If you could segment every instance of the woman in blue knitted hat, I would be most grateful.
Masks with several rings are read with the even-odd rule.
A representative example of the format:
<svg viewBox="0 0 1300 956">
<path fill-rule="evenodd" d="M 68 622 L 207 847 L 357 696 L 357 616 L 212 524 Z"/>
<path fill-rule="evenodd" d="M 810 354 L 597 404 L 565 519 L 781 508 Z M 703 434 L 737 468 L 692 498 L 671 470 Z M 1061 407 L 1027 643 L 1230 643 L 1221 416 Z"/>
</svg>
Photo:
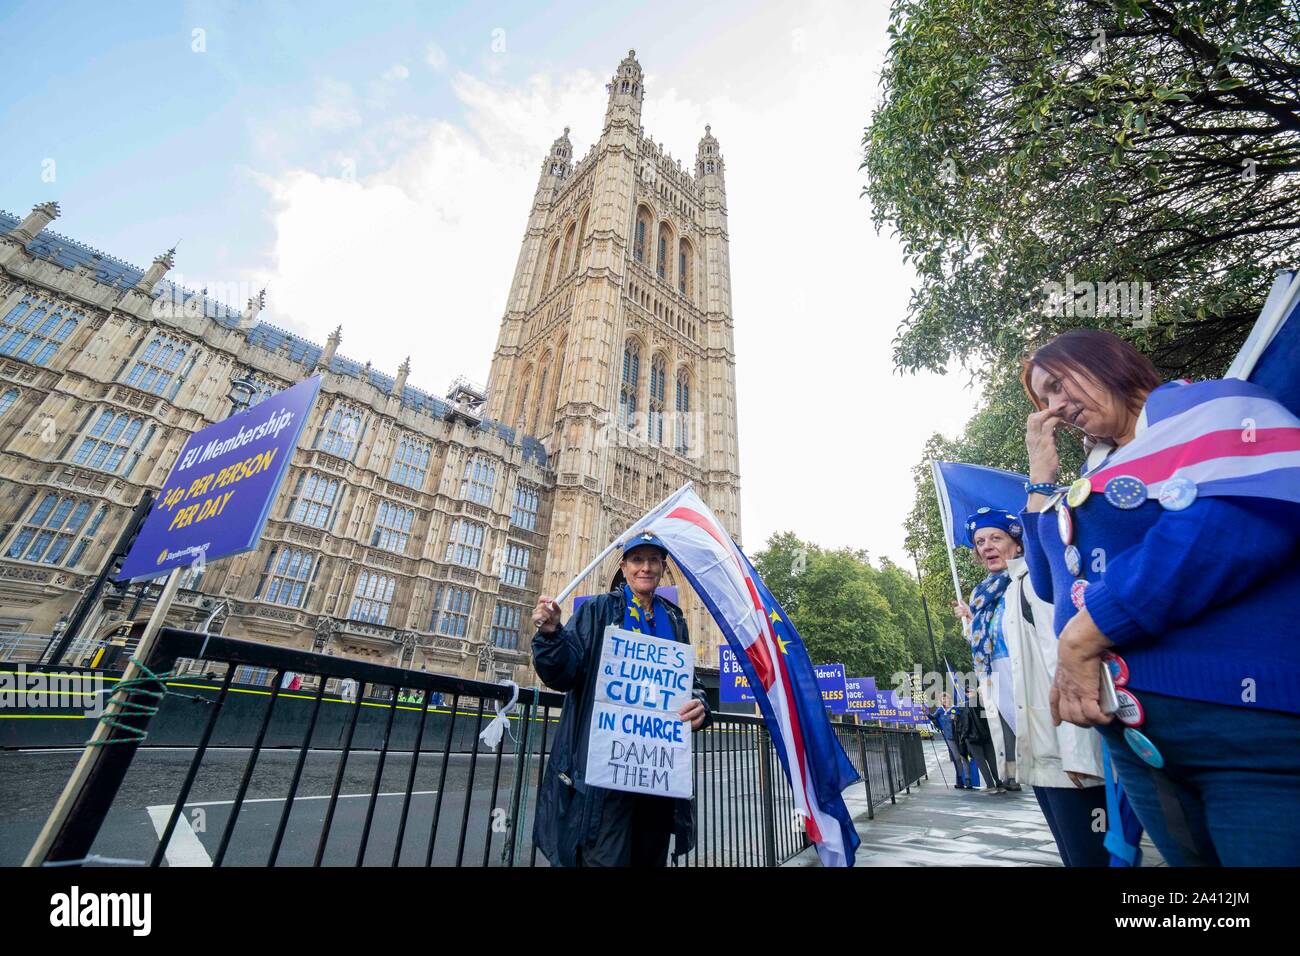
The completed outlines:
<svg viewBox="0 0 1300 956">
<path fill-rule="evenodd" d="M 966 519 L 968 541 L 989 574 L 973 591 L 969 606 L 959 604 L 958 613 L 970 623 L 969 637 L 990 732 L 1012 790 L 1020 789 L 1015 780 L 1031 785 L 1066 866 L 1106 866 L 1109 861 L 1103 834 L 1094 830 L 1098 810 L 1105 810 L 1105 795 L 1101 773 L 1100 741 L 1094 733 L 1065 723 L 1054 727 L 1049 703 L 1057 652 L 1052 605 L 1038 597 L 1030 582 L 1021 544 L 1022 528 L 1019 516 L 1003 510 L 984 507 Z"/>
</svg>

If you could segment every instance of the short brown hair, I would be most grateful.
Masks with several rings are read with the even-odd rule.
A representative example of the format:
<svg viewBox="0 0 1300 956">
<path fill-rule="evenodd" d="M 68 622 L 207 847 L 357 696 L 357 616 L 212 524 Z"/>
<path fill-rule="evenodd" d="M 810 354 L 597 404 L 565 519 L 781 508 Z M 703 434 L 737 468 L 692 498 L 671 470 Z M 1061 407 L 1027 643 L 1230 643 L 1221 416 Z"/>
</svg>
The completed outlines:
<svg viewBox="0 0 1300 956">
<path fill-rule="evenodd" d="M 1162 381 L 1150 359 L 1131 344 L 1113 333 L 1092 329 L 1077 329 L 1063 333 L 1023 358 L 1020 378 L 1025 392 L 1034 408 L 1041 411 L 1043 406 L 1029 384 L 1032 371 L 1035 365 L 1057 376 L 1068 371 L 1093 379 L 1124 400 L 1130 409 L 1137 411 L 1141 408 L 1148 393 L 1161 385 Z"/>
</svg>

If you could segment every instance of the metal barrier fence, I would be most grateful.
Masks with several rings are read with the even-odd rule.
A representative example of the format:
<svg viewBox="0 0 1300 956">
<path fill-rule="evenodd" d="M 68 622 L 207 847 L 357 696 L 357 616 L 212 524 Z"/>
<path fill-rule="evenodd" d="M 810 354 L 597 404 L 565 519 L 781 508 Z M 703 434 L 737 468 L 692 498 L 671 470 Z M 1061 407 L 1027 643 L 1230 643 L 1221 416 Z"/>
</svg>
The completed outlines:
<svg viewBox="0 0 1300 956">
<path fill-rule="evenodd" d="M 193 730 L 193 746 L 140 749 L 164 688 L 152 681 L 125 693 L 134 704 L 118 711 L 104 748 L 40 862 L 132 858 L 151 865 L 369 865 L 532 866 L 546 863 L 531 840 L 536 798 L 564 695 L 531 689 L 522 690 L 508 736 L 493 753 L 478 736 L 510 694 L 504 686 L 293 650 L 249 641 L 164 628 L 144 664 L 152 675 L 173 674 L 178 661 L 202 661 L 183 670 L 217 672 L 219 685 L 169 679 L 164 704 Z M 761 717 L 715 713 L 713 725 L 694 737 L 697 846 L 679 862 L 691 866 L 776 866 L 810 845 L 795 816 L 793 796 Z M 926 769 L 916 733 L 837 723 L 834 730 L 863 778 L 871 809 L 922 779 Z M 254 667 L 275 672 L 265 690 L 238 687 L 235 678 Z M 147 791 L 154 834 L 139 826 L 130 801 Z M 327 696 L 342 680 L 358 684 L 356 698 Z M 290 671 L 306 678 L 296 690 L 284 689 L 282 676 Z M 249 730 L 230 746 L 233 723 Z"/>
</svg>

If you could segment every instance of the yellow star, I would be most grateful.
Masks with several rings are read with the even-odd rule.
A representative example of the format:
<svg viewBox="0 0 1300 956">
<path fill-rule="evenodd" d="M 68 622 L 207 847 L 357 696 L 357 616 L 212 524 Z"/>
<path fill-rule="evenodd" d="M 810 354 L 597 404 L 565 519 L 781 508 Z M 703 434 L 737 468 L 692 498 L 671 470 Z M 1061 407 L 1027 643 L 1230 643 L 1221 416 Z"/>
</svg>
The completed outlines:
<svg viewBox="0 0 1300 956">
<path fill-rule="evenodd" d="M 786 648 L 791 641 L 789 640 L 783 640 L 778 637 L 778 643 L 780 651 L 783 655 L 788 655 Z"/>
</svg>

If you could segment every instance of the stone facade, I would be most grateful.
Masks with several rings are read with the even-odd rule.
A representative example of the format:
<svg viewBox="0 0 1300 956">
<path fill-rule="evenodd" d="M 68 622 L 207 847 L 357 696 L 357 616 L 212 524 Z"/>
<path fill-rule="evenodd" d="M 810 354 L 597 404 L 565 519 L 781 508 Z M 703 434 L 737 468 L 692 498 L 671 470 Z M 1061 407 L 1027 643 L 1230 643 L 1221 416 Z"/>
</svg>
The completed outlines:
<svg viewBox="0 0 1300 956">
<path fill-rule="evenodd" d="M 23 219 L 0 213 L 0 633 L 52 634 L 94 578 L 144 491 L 160 487 L 190 433 L 231 414 L 231 382 L 250 382 L 257 401 L 317 373 L 323 384 L 257 550 L 187 573 L 168 623 L 194 629 L 216 614 L 224 634 L 482 679 L 536 682 L 528 660 L 529 614 L 539 592 L 555 593 L 623 527 L 688 479 L 732 531 L 740 526 L 734 376 L 723 161 L 706 127 L 692 176 L 643 133 L 639 121 L 643 90 L 640 67 L 631 53 L 613 78 L 602 137 L 583 160 L 574 164 L 565 131 L 544 162 L 486 391 L 458 381 L 444 399 L 408 386 L 409 360 L 392 378 L 339 354 L 341 328 L 321 347 L 257 319 L 264 298 L 254 294 L 242 313 L 166 281 L 174 249 L 142 270 L 48 230 L 58 205 L 44 203 Z M 85 649 L 152 609 L 153 591 L 109 587 L 79 634 Z M 717 631 L 685 587 L 681 590 L 702 664 L 716 664 Z M 612 558 L 578 592 L 603 591 L 617 562 Z"/>
<path fill-rule="evenodd" d="M 735 378 L 724 161 L 708 126 L 698 145 L 693 174 L 646 135 L 640 120 L 645 85 L 634 51 L 630 51 L 607 86 L 609 98 L 601 135 L 584 158 L 574 163 L 567 128 L 544 160 L 499 335 L 488 384 L 490 415 L 538 436 L 552 452 L 556 475 L 551 533 L 542 588 L 556 594 L 609 540 L 688 479 L 738 541 L 740 519 Z M 700 602 L 685 586 L 679 592 L 702 663 L 716 665 L 719 634 Z M 602 590 L 613 576 L 618 557 L 611 557 L 580 591 Z"/>
</svg>

